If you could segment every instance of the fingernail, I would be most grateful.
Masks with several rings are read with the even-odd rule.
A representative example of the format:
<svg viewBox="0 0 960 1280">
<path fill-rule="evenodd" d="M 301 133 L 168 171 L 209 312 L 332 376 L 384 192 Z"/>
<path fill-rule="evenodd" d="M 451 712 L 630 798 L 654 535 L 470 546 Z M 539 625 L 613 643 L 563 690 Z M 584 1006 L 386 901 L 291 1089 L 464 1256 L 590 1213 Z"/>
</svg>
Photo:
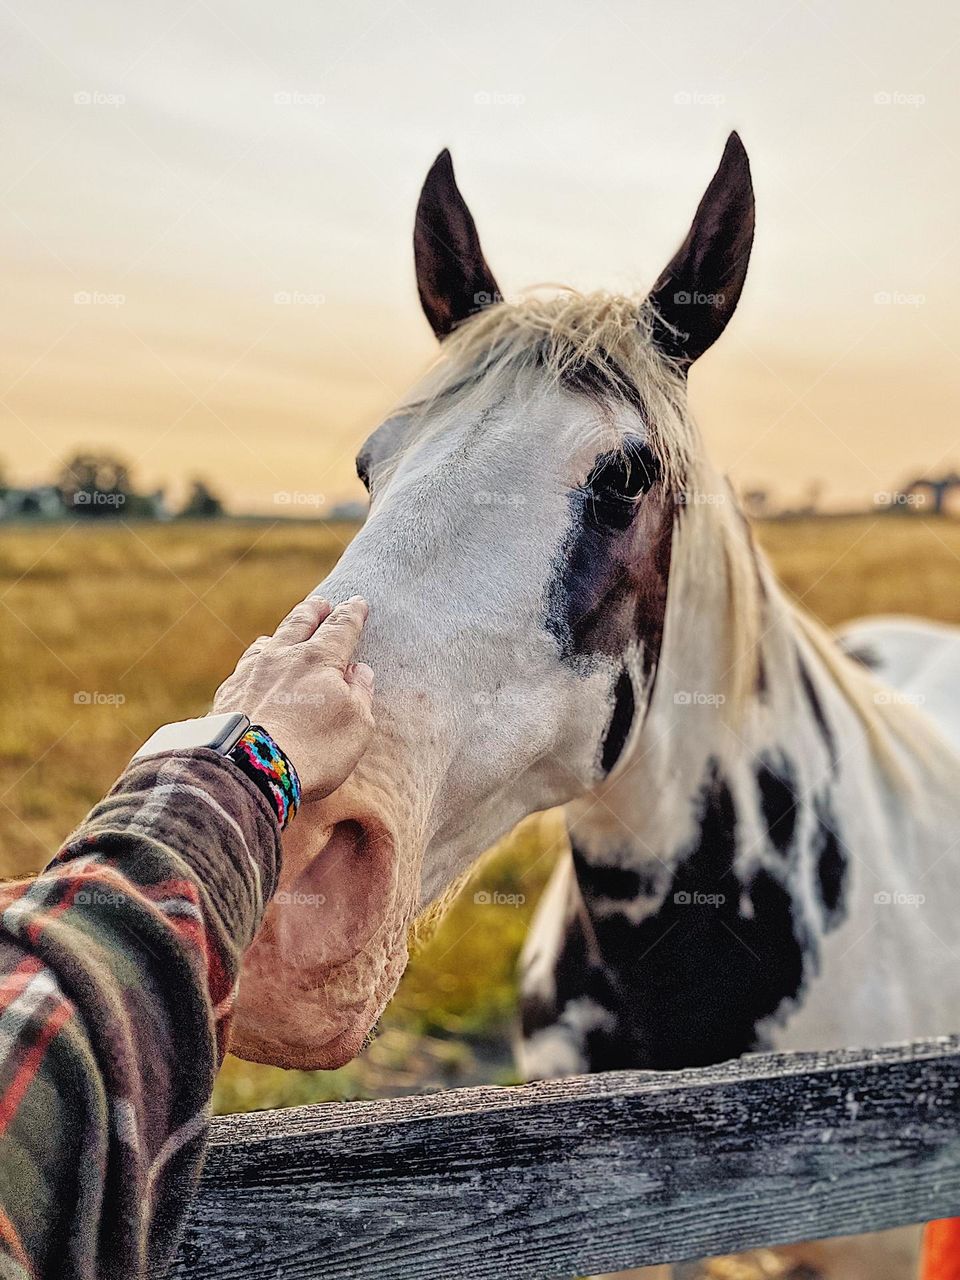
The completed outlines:
<svg viewBox="0 0 960 1280">
<path fill-rule="evenodd" d="M 362 662 L 355 665 L 355 677 L 371 691 L 374 689 L 375 677 L 373 669 L 367 664 Z"/>
</svg>

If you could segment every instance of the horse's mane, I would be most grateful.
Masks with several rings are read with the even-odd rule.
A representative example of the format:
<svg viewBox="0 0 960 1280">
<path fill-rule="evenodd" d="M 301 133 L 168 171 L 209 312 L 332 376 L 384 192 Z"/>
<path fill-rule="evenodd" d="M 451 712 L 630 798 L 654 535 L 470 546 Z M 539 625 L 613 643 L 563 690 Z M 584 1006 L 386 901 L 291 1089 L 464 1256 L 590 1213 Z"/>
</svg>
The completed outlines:
<svg viewBox="0 0 960 1280">
<path fill-rule="evenodd" d="M 486 307 L 457 328 L 444 342 L 439 357 L 419 389 L 416 408 L 426 410 L 455 394 L 458 405 L 474 399 L 479 413 L 520 381 L 577 390 L 589 396 L 602 410 L 627 405 L 641 413 L 650 447 L 660 460 L 664 480 L 677 501 L 679 534 L 670 574 L 669 603 L 703 587 L 704 576 L 721 571 L 725 584 L 727 662 L 724 715 L 735 720 L 749 704 L 761 678 L 775 680 L 785 652 L 775 633 L 791 627 L 820 660 L 822 669 L 857 715 L 879 760 L 890 773 L 903 773 L 895 764 L 894 742 L 928 762 L 935 757 L 941 741 L 934 725 L 901 705 L 876 697 L 881 687 L 860 665 L 847 657 L 827 631 L 782 592 L 762 553 L 755 547 L 750 526 L 731 485 L 712 468 L 687 403 L 686 383 L 681 369 L 662 354 L 653 334 L 661 321 L 650 304 L 634 297 L 552 288 Z M 610 414 L 611 441 L 618 441 Z"/>
<path fill-rule="evenodd" d="M 656 315 L 651 307 L 638 304 L 637 298 L 603 293 L 582 294 L 569 288 L 548 293 L 533 291 L 516 300 L 486 307 L 460 326 L 444 341 L 440 356 L 428 375 L 425 388 L 430 404 L 452 392 L 477 395 L 489 403 L 491 384 L 516 383 L 519 374 L 535 373 L 540 386 L 552 384 L 585 392 L 601 407 L 626 401 L 642 410 L 649 434 L 649 444 L 661 463 L 667 483 L 674 488 L 680 486 L 699 452 L 697 432 L 686 411 L 686 394 L 682 373 L 657 353 L 652 338 Z"/>
</svg>

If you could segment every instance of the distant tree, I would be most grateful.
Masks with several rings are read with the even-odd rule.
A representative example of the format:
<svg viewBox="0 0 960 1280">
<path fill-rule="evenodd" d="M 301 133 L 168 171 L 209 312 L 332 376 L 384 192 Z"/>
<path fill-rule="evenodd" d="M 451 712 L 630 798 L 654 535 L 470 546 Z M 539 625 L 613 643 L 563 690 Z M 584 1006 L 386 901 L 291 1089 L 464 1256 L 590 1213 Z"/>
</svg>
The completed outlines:
<svg viewBox="0 0 960 1280">
<path fill-rule="evenodd" d="M 203 479 L 198 478 L 193 481 L 189 495 L 179 514 L 180 518 L 201 519 L 217 518 L 223 515 L 224 509 L 222 501 L 209 487 Z"/>
<path fill-rule="evenodd" d="M 763 488 L 753 488 L 743 493 L 743 504 L 748 514 L 753 517 L 760 518 L 771 513 L 772 503 L 770 492 Z"/>
<path fill-rule="evenodd" d="M 805 492 L 805 497 L 804 508 L 807 513 L 814 514 L 818 511 L 824 492 L 824 484 L 822 480 L 818 479 L 814 479 L 808 485 Z"/>
<path fill-rule="evenodd" d="M 107 454 L 78 453 L 64 465 L 56 483 L 64 505 L 69 514 L 87 517 L 115 516 L 123 513 L 128 501 L 133 494 L 128 466 L 125 462 Z"/>
<path fill-rule="evenodd" d="M 162 488 L 149 493 L 130 493 L 124 508 L 124 512 L 126 516 L 149 519 L 167 518 L 165 503 L 165 495 Z"/>
<path fill-rule="evenodd" d="M 924 510 L 939 515 L 948 513 L 958 505 L 952 500 L 953 496 L 960 492 L 960 475 L 955 470 L 936 477 L 918 477 L 907 484 L 898 498 L 898 505 L 907 510 Z"/>
</svg>

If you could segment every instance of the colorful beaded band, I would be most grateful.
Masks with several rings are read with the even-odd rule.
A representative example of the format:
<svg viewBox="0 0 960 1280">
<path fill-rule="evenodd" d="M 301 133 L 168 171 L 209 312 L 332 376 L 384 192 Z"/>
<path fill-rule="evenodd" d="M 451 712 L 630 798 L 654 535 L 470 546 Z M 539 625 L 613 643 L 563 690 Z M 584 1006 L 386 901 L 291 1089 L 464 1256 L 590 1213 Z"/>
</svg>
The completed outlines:
<svg viewBox="0 0 960 1280">
<path fill-rule="evenodd" d="M 300 781 L 294 767 L 269 734 L 260 726 L 251 725 L 230 753 L 230 757 L 265 796 L 276 813 L 282 830 L 288 825 L 298 810 L 301 797 Z"/>
</svg>

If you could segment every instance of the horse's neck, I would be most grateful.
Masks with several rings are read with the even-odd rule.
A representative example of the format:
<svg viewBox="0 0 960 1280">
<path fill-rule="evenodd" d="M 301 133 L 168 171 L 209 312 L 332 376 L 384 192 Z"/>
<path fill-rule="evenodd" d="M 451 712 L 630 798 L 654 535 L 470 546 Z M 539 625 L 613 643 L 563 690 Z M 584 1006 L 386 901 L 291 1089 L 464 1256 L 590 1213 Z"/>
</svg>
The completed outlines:
<svg viewBox="0 0 960 1280">
<path fill-rule="evenodd" d="M 864 727 L 817 650 L 774 584 L 768 583 L 762 625 L 762 653 L 749 655 L 756 666 L 741 706 L 730 705 L 730 650 L 705 619 L 693 617 L 674 625 L 674 634 L 683 637 L 681 652 L 665 646 L 649 708 L 628 757 L 598 790 L 571 806 L 571 829 L 583 828 L 585 855 L 633 866 L 675 867 L 698 838 L 702 790 L 717 776 L 732 795 L 738 846 L 743 853 L 796 844 L 798 837 L 811 834 L 800 821 L 801 810 L 834 802 L 854 783 L 859 787 L 876 774 L 876 763 Z"/>
<path fill-rule="evenodd" d="M 725 646 L 710 642 L 710 627 L 690 622 L 683 659 L 665 647 L 649 712 L 629 756 L 600 789 L 569 807 L 570 834 L 588 954 L 607 993 L 599 1001 L 615 1010 L 608 1036 L 595 1036 L 599 1065 L 685 1066 L 734 1056 L 765 1042 L 763 1025 L 798 1000 L 820 957 L 822 940 L 846 919 L 850 848 L 865 844 L 862 828 L 853 836 L 846 824 L 870 823 L 869 841 L 883 839 L 882 824 L 897 819 L 882 798 L 881 776 L 867 734 L 832 672 L 772 583 L 765 601 L 763 659 L 743 707 L 724 704 Z"/>
</svg>

